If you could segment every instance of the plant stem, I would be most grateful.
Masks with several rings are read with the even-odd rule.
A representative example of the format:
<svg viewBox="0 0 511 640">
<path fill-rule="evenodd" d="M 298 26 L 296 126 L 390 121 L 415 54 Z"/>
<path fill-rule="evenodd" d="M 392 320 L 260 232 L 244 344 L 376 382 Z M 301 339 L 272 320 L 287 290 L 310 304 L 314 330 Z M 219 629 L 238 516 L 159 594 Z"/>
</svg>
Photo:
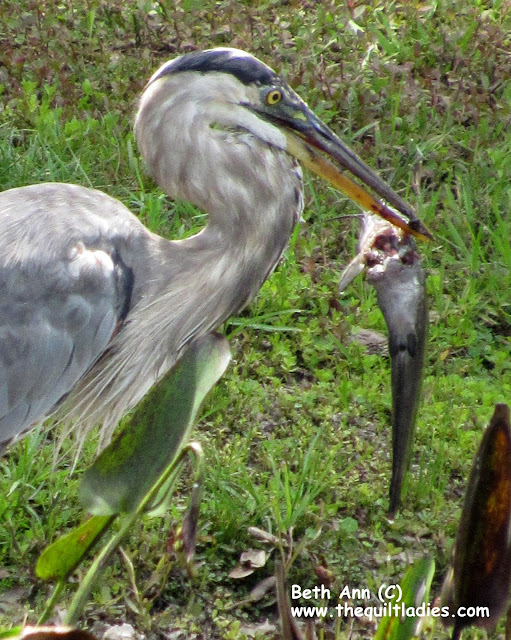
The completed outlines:
<svg viewBox="0 0 511 640">
<path fill-rule="evenodd" d="M 37 626 L 41 625 L 48 620 L 61 593 L 65 585 L 65 579 L 60 579 L 57 583 L 54 589 L 53 593 L 51 597 L 47 603 L 45 608 L 43 612 L 39 618 L 37 622 Z"/>
<path fill-rule="evenodd" d="M 181 450 L 150 490 L 141 501 L 136 510 L 131 513 L 125 515 L 119 530 L 101 550 L 92 563 L 73 598 L 64 620 L 65 624 L 72 625 L 76 623 L 84 608 L 88 597 L 103 568 L 111 554 L 120 544 L 129 531 L 132 525 L 151 503 L 176 469 L 181 464 L 184 457 L 191 451 L 195 456 L 199 470 L 199 477 L 204 473 L 203 468 L 204 464 L 202 452 L 198 453 L 196 447 L 189 447 L 193 443 L 188 443 Z M 169 489 L 173 490 L 173 483 Z"/>
</svg>

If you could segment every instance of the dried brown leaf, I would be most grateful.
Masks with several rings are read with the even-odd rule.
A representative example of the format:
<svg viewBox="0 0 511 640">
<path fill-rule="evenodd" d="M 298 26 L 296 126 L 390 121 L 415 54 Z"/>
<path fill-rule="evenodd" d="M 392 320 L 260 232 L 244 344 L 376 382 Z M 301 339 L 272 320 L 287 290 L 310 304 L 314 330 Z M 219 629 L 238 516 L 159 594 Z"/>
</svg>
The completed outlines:
<svg viewBox="0 0 511 640">
<path fill-rule="evenodd" d="M 242 579 L 254 573 L 254 568 L 245 567 L 238 565 L 228 574 L 230 578 L 235 579 Z"/>
<path fill-rule="evenodd" d="M 256 550 L 250 549 L 245 551 L 241 554 L 240 559 L 241 564 L 246 565 L 253 568 L 260 568 L 265 565 L 269 555 L 265 550 Z"/>
<path fill-rule="evenodd" d="M 257 527 L 249 527 L 247 531 L 250 535 L 254 537 L 261 542 L 276 545 L 278 545 L 279 541 L 278 537 L 272 534 Z"/>
<path fill-rule="evenodd" d="M 259 601 L 267 595 L 267 593 L 275 589 L 276 583 L 276 576 L 270 576 L 258 582 L 256 586 L 252 589 L 249 595 L 250 602 L 255 602 Z"/>
</svg>

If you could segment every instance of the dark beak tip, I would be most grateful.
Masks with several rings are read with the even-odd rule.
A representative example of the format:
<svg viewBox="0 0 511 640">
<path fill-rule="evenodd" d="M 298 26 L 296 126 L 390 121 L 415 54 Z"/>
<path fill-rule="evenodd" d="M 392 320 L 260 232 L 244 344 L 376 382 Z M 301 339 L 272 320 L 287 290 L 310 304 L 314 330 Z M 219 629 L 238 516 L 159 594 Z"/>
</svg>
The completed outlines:
<svg viewBox="0 0 511 640">
<path fill-rule="evenodd" d="M 419 218 L 414 218 L 409 221 L 408 225 L 414 233 L 424 237 L 426 239 L 431 240 L 435 239 L 433 235 L 425 225 Z"/>
</svg>

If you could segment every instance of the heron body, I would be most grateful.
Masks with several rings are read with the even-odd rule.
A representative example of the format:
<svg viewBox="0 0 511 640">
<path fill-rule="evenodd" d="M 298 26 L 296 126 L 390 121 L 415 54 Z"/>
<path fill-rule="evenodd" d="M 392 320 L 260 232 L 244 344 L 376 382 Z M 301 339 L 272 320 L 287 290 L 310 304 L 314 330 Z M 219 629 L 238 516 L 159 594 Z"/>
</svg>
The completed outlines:
<svg viewBox="0 0 511 640">
<path fill-rule="evenodd" d="M 208 224 L 199 234 L 185 240 L 169 241 L 150 232 L 123 204 L 101 192 L 69 184 L 48 183 L 8 190 L 0 194 L 0 445 L 13 439 L 56 410 L 85 430 L 100 422 L 108 434 L 125 412 L 139 401 L 156 380 L 172 367 L 190 341 L 215 329 L 231 315 L 240 311 L 254 296 L 275 267 L 302 212 L 302 179 L 296 155 L 314 168 L 320 161 L 312 145 L 340 161 L 331 148 L 341 144 L 274 71 L 248 54 L 234 49 L 219 49 L 183 56 L 162 66 L 150 80 L 141 98 L 135 125 L 137 141 L 151 174 L 171 198 L 189 201 L 208 212 Z M 369 184 L 398 208 L 403 201 L 371 173 Z M 408 210 L 402 212 L 417 223 Z"/>
</svg>

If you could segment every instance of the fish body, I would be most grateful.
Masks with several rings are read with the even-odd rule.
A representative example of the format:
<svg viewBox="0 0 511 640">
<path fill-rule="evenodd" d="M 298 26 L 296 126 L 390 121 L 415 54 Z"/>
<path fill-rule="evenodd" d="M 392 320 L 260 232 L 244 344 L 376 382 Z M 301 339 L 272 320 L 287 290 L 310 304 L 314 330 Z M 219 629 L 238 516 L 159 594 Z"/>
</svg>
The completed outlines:
<svg viewBox="0 0 511 640">
<path fill-rule="evenodd" d="M 378 303 L 388 328 L 389 336 L 388 344 L 392 365 L 391 381 L 392 387 L 392 431 L 393 455 L 390 491 L 389 517 L 394 517 L 400 506 L 403 479 L 410 462 L 423 374 L 427 321 L 425 277 L 415 243 L 412 237 L 371 214 L 364 214 L 362 229 L 358 247 L 358 254 L 343 272 L 340 282 L 341 292 L 361 272 L 366 271 L 368 281 L 376 290 Z"/>
</svg>

